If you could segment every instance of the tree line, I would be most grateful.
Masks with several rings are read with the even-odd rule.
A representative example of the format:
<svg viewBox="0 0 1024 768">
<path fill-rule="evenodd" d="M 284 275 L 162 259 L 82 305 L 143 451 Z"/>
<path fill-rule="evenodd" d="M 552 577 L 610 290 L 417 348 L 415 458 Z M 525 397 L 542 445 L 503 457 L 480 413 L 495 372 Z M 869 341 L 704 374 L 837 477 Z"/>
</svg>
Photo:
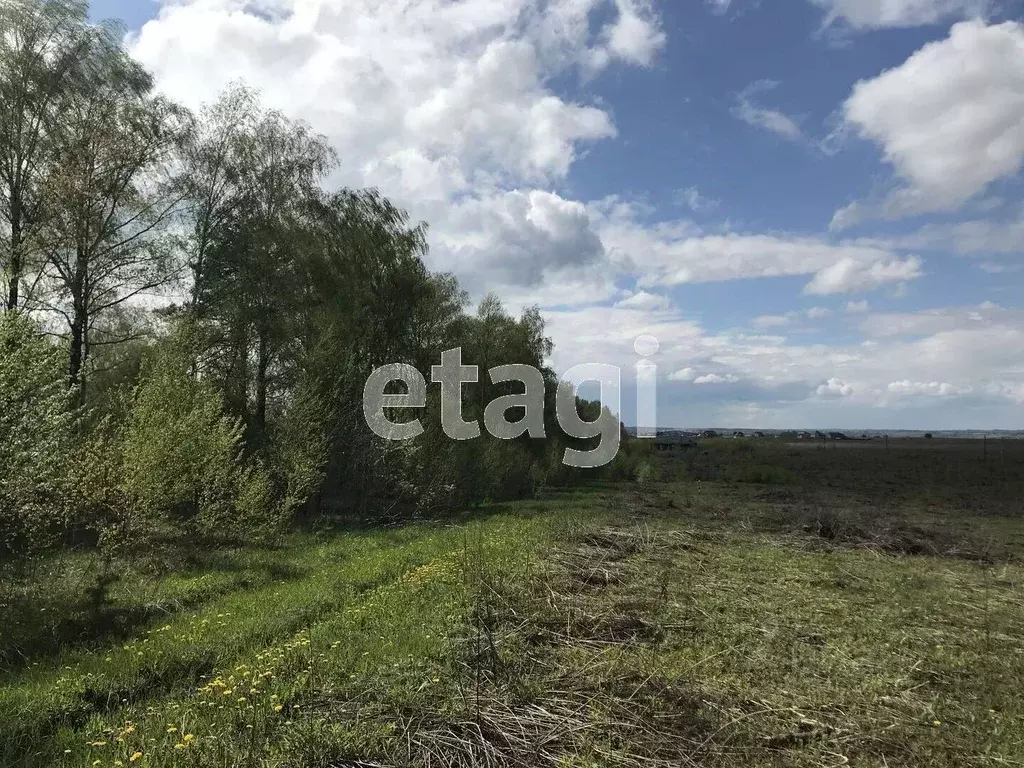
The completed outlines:
<svg viewBox="0 0 1024 768">
<path fill-rule="evenodd" d="M 0 322 L 0 552 L 9 563 L 69 543 L 98 548 L 114 557 L 169 551 L 184 543 L 212 544 L 272 536 L 284 526 L 345 513 L 382 518 L 435 512 L 534 493 L 541 485 L 569 480 L 559 460 L 569 440 L 553 419 L 557 376 L 544 363 L 553 350 L 538 309 L 513 318 L 492 295 L 474 309 L 453 275 L 428 271 L 426 230 L 375 190 L 332 190 L 327 182 L 340 161 L 326 139 L 310 128 L 262 105 L 256 92 L 238 83 L 195 114 L 157 92 L 150 74 L 124 51 L 120 26 L 91 24 L 86 0 L 0 0 L 0 278 L 4 306 Z M 444 350 L 457 347 L 482 370 L 519 362 L 542 370 L 548 386 L 545 413 L 547 439 L 450 441 L 439 427 L 437 395 L 430 393 L 425 432 L 402 443 L 380 440 L 367 429 L 360 406 L 364 382 L 376 367 L 401 361 L 427 371 Z M 515 391 L 515 385 L 480 382 L 463 393 L 466 418 L 479 418 L 492 399 Z M 584 418 L 596 418 L 601 406 L 581 402 Z"/>
</svg>

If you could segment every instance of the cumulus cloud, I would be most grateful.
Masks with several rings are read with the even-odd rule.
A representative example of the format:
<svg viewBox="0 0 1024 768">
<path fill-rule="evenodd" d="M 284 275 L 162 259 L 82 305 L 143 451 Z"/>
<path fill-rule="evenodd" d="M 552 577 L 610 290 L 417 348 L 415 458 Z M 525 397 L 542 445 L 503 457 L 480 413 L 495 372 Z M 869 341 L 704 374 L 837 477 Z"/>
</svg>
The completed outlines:
<svg viewBox="0 0 1024 768">
<path fill-rule="evenodd" d="M 544 282 L 600 258 L 601 247 L 579 204 L 550 192 L 566 175 L 585 145 L 614 137 L 617 132 L 607 109 L 553 92 L 551 78 L 577 69 L 592 78 L 611 65 L 649 66 L 667 41 L 651 0 L 414 0 L 407 2 L 304 0 L 162 0 L 159 15 L 129 39 L 131 53 L 154 73 L 160 90 L 192 107 L 213 99 L 232 81 L 243 80 L 260 90 L 267 105 L 308 122 L 335 146 L 343 162 L 331 184 L 377 188 L 431 226 L 432 266 L 453 270 L 469 285 L 501 289 L 504 296 L 531 285 L 540 292 L 559 288 Z"/>
<path fill-rule="evenodd" d="M 477 289 L 476 281 L 519 287 L 539 287 L 551 276 L 572 268 L 584 268 L 600 261 L 604 254 L 603 244 L 591 228 L 589 215 L 584 205 L 545 191 L 535 190 L 528 192 L 513 191 L 485 197 L 469 197 L 453 205 L 437 230 L 435 260 L 439 268 L 464 272 L 470 290 Z M 472 265 L 472 272 L 461 267 L 468 262 Z"/>
<path fill-rule="evenodd" d="M 826 25 L 841 20 L 853 28 L 862 29 L 916 26 L 935 23 L 953 16 L 968 17 L 984 14 L 990 6 L 989 0 L 811 0 L 814 4 L 828 11 Z"/>
<path fill-rule="evenodd" d="M 954 25 L 946 39 L 928 43 L 902 64 L 874 78 L 857 83 L 843 108 L 845 119 L 861 137 L 877 143 L 903 183 L 878 206 L 857 202 L 837 212 L 832 227 L 840 230 L 874 214 L 894 218 L 924 213 L 955 210 L 997 180 L 1017 175 L 1024 161 L 1024 25 L 1012 21 L 992 26 L 974 19 Z"/>
<path fill-rule="evenodd" d="M 867 312 L 870 307 L 868 300 L 861 300 L 859 301 L 851 301 L 846 304 L 846 313 L 855 314 Z"/>
<path fill-rule="evenodd" d="M 854 388 L 850 385 L 837 378 L 830 378 L 825 383 L 818 386 L 816 392 L 819 397 L 835 397 L 846 398 L 851 397 L 854 393 Z"/>
<path fill-rule="evenodd" d="M 668 376 L 669 381 L 682 382 L 693 382 L 697 377 L 697 373 L 693 368 L 687 367 L 674 372 Z"/>
</svg>

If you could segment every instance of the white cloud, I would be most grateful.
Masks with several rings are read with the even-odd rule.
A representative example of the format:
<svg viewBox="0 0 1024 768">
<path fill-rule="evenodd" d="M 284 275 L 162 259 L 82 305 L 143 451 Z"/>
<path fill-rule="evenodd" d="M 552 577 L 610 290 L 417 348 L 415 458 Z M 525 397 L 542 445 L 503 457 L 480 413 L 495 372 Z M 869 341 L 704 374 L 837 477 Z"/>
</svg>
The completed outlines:
<svg viewBox="0 0 1024 768">
<path fill-rule="evenodd" d="M 692 381 L 696 385 L 716 385 L 737 383 L 740 379 L 733 374 L 729 374 L 721 375 L 712 373 L 697 377 Z"/>
<path fill-rule="evenodd" d="M 990 4 L 987 0 L 812 0 L 816 5 L 828 10 L 827 25 L 841 19 L 852 27 L 861 29 L 893 27 L 905 27 L 932 24 L 952 16 L 969 17 L 985 14 Z"/>
<path fill-rule="evenodd" d="M 868 300 L 862 300 L 858 301 L 851 301 L 846 304 L 846 312 L 852 314 L 868 312 L 870 306 Z"/>
<path fill-rule="evenodd" d="M 712 12 L 718 15 L 723 15 L 728 12 L 732 3 L 732 0 L 705 0 L 705 4 L 709 6 Z"/>
<path fill-rule="evenodd" d="M 555 338 L 573 338 L 572 347 L 556 348 L 554 361 L 558 370 L 579 362 L 605 362 L 630 372 L 637 360 L 632 344 L 640 333 L 652 333 L 661 343 L 659 353 L 652 360 L 670 381 L 694 384 L 690 387 L 665 387 L 658 416 L 681 426 L 724 424 L 732 404 L 754 404 L 764 409 L 762 426 L 830 423 L 836 426 L 865 427 L 878 418 L 879 408 L 888 408 L 885 424 L 931 429 L 977 427 L 987 414 L 1006 426 L 1024 427 L 1017 403 L 1024 402 L 1024 311 L 979 306 L 905 314 L 925 318 L 917 333 L 880 335 L 867 341 L 845 344 L 799 343 L 781 336 L 709 330 L 671 310 L 632 310 L 598 307 L 548 313 Z M 933 318 L 951 314 L 961 317 L 959 324 L 938 323 L 925 327 Z M 950 408 L 949 402 L 960 397 L 963 407 Z M 970 320 L 974 313 L 989 318 L 982 322 Z M 908 409 L 920 415 L 899 415 Z M 814 409 L 840 407 L 843 411 Z"/>
<path fill-rule="evenodd" d="M 530 285 L 540 292 L 560 288 L 544 282 L 600 258 L 601 244 L 589 230 L 581 205 L 549 192 L 565 177 L 584 145 L 616 136 L 616 129 L 606 108 L 556 94 L 549 85 L 553 77 L 576 69 L 592 77 L 611 64 L 648 66 L 666 42 L 651 0 L 412 0 L 405 2 L 306 0 L 162 0 L 159 15 L 129 39 L 130 52 L 154 73 L 159 89 L 190 106 L 214 99 L 231 81 L 243 80 L 262 91 L 265 104 L 309 123 L 335 146 L 343 164 L 330 183 L 340 186 L 377 187 L 416 218 L 430 222 L 431 266 L 452 270 L 471 287 L 482 286 L 491 270 L 489 287 L 513 295 Z"/>
<path fill-rule="evenodd" d="M 521 287 L 541 287 L 551 277 L 567 269 L 584 268 L 602 261 L 604 254 L 603 244 L 591 228 L 590 217 L 584 205 L 545 191 L 534 190 L 529 192 L 512 191 L 485 197 L 470 197 L 452 205 L 435 233 L 435 263 L 438 268 L 461 272 L 470 291 L 478 291 L 483 283 Z"/>
<path fill-rule="evenodd" d="M 645 288 L 757 278 L 792 276 L 813 276 L 804 292 L 821 295 L 872 290 L 888 284 L 906 281 L 920 276 L 922 263 L 919 258 L 899 256 L 884 248 L 853 243 L 832 244 L 817 238 L 797 236 L 724 234 L 706 236 L 697 226 L 685 221 L 664 222 L 652 226 L 641 223 L 639 211 L 627 204 L 613 200 L 590 206 L 592 220 L 613 264 L 619 269 L 637 275 L 639 284 Z"/>
<path fill-rule="evenodd" d="M 611 55 L 633 64 L 649 67 L 658 51 L 665 45 L 666 38 L 660 27 L 658 18 L 653 9 L 652 0 L 615 0 L 619 13 L 617 21 L 607 29 L 606 37 L 608 50 Z"/>
<path fill-rule="evenodd" d="M 822 319 L 827 317 L 832 313 L 827 308 L 817 307 L 812 307 L 806 311 L 806 316 L 810 319 Z"/>
<path fill-rule="evenodd" d="M 615 308 L 656 310 L 669 308 L 671 304 L 670 300 L 666 297 L 662 295 L 649 293 L 645 291 L 639 291 L 620 301 L 615 304 Z"/>
<path fill-rule="evenodd" d="M 679 370 L 669 375 L 668 380 L 678 382 L 693 382 L 697 377 L 697 372 L 692 368 L 688 367 Z"/>
<path fill-rule="evenodd" d="M 899 258 L 895 257 L 867 262 L 852 256 L 844 256 L 833 264 L 819 271 L 814 278 L 805 288 L 805 293 L 811 294 L 824 295 L 872 290 L 886 284 L 900 283 L 920 277 L 922 262 L 918 257 Z"/>
<path fill-rule="evenodd" d="M 758 94 L 773 90 L 778 86 L 777 82 L 769 80 L 761 80 L 750 85 L 737 96 L 737 103 L 734 109 L 734 114 L 740 119 L 752 126 L 766 130 L 790 141 L 803 141 L 805 137 L 803 131 L 796 119 L 779 110 L 764 107 L 759 105 L 754 101 L 754 97 Z"/>
<path fill-rule="evenodd" d="M 946 397 L 969 393 L 971 389 L 962 390 L 946 382 L 914 382 L 907 380 L 890 382 L 887 388 L 889 393 L 901 396 L 907 395 L 916 396 L 939 396 Z"/>
<path fill-rule="evenodd" d="M 869 203 L 855 203 L 837 212 L 832 224 L 837 230 L 873 215 L 897 218 L 909 215 L 957 209 L 996 180 L 1016 175 L 1024 161 L 1024 25 L 1012 22 L 989 26 L 977 20 L 954 24 L 947 39 L 927 44 L 901 65 L 874 78 L 857 83 L 843 108 L 845 118 L 863 138 L 876 142 L 905 185 L 893 191 L 877 210 Z"/>
<path fill-rule="evenodd" d="M 816 391 L 817 395 L 821 397 L 836 397 L 847 398 L 853 396 L 854 392 L 854 388 L 841 380 L 836 378 L 830 378 L 823 384 L 819 386 Z"/>
</svg>

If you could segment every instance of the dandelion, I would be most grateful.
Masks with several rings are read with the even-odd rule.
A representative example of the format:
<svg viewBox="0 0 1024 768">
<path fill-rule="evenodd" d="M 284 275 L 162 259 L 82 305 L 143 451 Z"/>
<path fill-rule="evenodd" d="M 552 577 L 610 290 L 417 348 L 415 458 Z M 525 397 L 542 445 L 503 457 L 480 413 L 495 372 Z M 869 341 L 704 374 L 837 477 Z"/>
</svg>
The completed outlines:
<svg viewBox="0 0 1024 768">
<path fill-rule="evenodd" d="M 938 720 L 934 720 L 933 722 L 933 726 L 936 727 L 937 727 L 941 726 L 942 722 Z"/>
<path fill-rule="evenodd" d="M 166 732 L 170 734 L 175 733 L 179 730 L 177 728 L 173 726 L 169 726 Z"/>
<path fill-rule="evenodd" d="M 135 751 L 137 752 L 133 753 L 129 759 L 129 762 L 135 762 L 141 759 L 144 753 L 140 751 Z"/>
<path fill-rule="evenodd" d="M 184 735 L 183 740 L 186 744 L 190 744 L 194 741 L 195 737 L 193 734 L 188 734 Z"/>
<path fill-rule="evenodd" d="M 278 704 L 274 706 L 274 711 L 276 712 L 280 712 L 283 710 L 283 706 L 280 704 Z"/>
</svg>

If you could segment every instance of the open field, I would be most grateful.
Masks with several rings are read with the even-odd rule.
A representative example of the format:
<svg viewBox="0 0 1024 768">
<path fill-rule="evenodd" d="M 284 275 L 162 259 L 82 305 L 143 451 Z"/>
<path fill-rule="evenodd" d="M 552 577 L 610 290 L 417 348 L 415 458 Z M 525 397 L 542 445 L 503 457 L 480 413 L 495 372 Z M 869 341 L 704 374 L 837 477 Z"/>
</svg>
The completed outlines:
<svg viewBox="0 0 1024 768">
<path fill-rule="evenodd" d="M 89 559 L 81 555 L 79 584 L 48 579 L 44 568 L 30 584 L 6 585 L 0 597 L 0 765 L 7 766 L 503 766 L 907 766 L 1024 765 L 1024 512 L 1024 444 L 966 441 L 900 441 L 808 448 L 762 441 L 707 442 L 698 453 L 644 458 L 643 480 L 548 493 L 534 501 L 486 507 L 458 519 L 294 536 L 273 549 L 196 555 L 190 570 L 156 581 L 140 574 L 115 586 L 109 603 L 89 606 Z"/>
</svg>

